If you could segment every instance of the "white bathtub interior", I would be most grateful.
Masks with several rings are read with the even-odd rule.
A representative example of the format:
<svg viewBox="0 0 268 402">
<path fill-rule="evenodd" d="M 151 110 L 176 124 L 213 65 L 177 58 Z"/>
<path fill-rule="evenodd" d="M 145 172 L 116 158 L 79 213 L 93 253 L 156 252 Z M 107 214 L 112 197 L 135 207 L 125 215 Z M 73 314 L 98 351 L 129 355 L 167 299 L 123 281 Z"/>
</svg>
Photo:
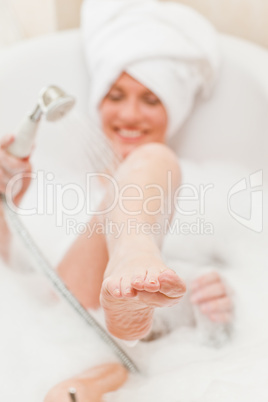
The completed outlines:
<svg viewBox="0 0 268 402">
<path fill-rule="evenodd" d="M 262 170 L 263 183 L 261 187 L 265 207 L 267 199 L 267 160 L 266 156 L 268 125 L 268 53 L 257 46 L 222 34 L 220 40 L 223 56 L 223 66 L 212 99 L 197 104 L 193 114 L 172 146 L 181 158 L 185 182 L 193 183 L 197 188 L 204 184 L 213 184 L 214 188 L 206 199 L 206 212 L 183 218 L 188 225 L 198 218 L 213 224 L 214 234 L 167 235 L 162 254 L 171 266 L 179 270 L 186 278 L 211 269 L 219 269 L 233 289 L 237 306 L 232 339 L 219 349 L 203 342 L 211 333 L 201 316 L 197 328 L 187 324 L 182 306 L 173 312 L 174 327 L 172 333 L 154 342 L 140 343 L 127 351 L 147 376 L 138 378 L 132 377 L 122 389 L 108 396 L 107 400 L 120 402 L 126 400 L 183 402 L 194 401 L 268 401 L 268 330 L 266 319 L 268 304 L 266 285 L 268 276 L 267 263 L 267 220 L 264 207 L 263 231 L 256 232 L 238 223 L 227 210 L 227 195 L 230 188 L 245 177 L 249 187 L 249 176 Z M 0 298 L 2 330 L 0 343 L 1 355 L 0 373 L 4 381 L 1 392 L 3 398 L 9 401 L 40 401 L 45 393 L 54 383 L 94 365 L 116 359 L 107 346 L 72 311 L 66 304 L 55 296 L 49 283 L 41 275 L 28 272 L 29 257 L 17 239 L 13 242 L 14 254 L 12 270 L 1 264 Z M 88 78 L 84 62 L 80 33 L 76 30 L 30 41 L 0 53 L 0 135 L 13 131 L 28 109 L 32 108 L 41 87 L 51 84 L 59 85 L 77 98 L 77 108 L 82 114 L 87 114 Z M 83 152 L 79 146 L 75 148 L 76 139 L 80 140 L 74 121 L 68 121 L 75 132 L 68 130 L 67 124 L 53 125 L 41 124 L 33 157 L 34 168 L 55 173 L 54 181 L 62 184 L 75 183 L 85 186 L 84 172 L 73 156 Z M 73 233 L 66 235 L 66 226 L 56 227 L 54 214 L 23 217 L 25 223 L 43 252 L 54 267 L 75 237 Z M 250 205 L 250 187 L 231 203 L 236 213 L 247 216 Z M 37 204 L 36 187 L 33 183 L 23 203 L 24 209 Z M 75 219 L 83 221 L 86 217 L 83 210 Z"/>
</svg>

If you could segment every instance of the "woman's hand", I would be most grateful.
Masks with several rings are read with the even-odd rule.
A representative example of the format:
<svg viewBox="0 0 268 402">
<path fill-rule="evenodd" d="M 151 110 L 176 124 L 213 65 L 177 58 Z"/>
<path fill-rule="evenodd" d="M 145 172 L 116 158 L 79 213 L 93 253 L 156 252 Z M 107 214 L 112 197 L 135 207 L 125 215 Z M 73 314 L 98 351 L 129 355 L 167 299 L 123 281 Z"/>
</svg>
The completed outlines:
<svg viewBox="0 0 268 402">
<path fill-rule="evenodd" d="M 13 186 L 12 198 L 15 205 L 18 206 L 22 198 L 30 184 L 31 180 L 29 176 L 32 170 L 30 162 L 28 158 L 21 159 L 9 154 L 7 150 L 8 146 L 14 141 L 14 136 L 6 136 L 0 140 L 0 193 L 5 193 L 7 184 L 12 177 L 18 174 L 26 175 L 20 179 L 16 182 L 16 186 Z"/>
<path fill-rule="evenodd" d="M 232 317 L 233 307 L 233 303 L 231 297 L 228 293 L 226 286 L 220 276 L 217 272 L 211 272 L 196 279 L 192 282 L 191 287 L 191 297 L 190 299 L 192 303 L 197 305 L 202 313 L 208 316 L 210 320 L 217 322 L 227 323 L 231 321 Z"/>
</svg>

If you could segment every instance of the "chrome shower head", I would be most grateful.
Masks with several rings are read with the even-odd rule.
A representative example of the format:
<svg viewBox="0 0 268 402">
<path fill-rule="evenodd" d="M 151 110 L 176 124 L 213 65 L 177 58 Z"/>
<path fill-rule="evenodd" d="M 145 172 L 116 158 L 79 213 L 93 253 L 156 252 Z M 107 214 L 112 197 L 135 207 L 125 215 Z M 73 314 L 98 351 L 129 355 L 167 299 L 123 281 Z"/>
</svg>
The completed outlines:
<svg viewBox="0 0 268 402">
<path fill-rule="evenodd" d="M 15 133 L 15 140 L 8 148 L 9 153 L 15 156 L 22 158 L 28 157 L 30 155 L 35 138 L 37 130 L 42 114 L 45 114 L 47 120 L 53 122 L 58 120 L 67 114 L 71 110 L 75 103 L 74 97 L 68 95 L 61 89 L 55 86 L 50 86 L 42 89 L 40 92 L 37 104 L 33 112 L 26 116 L 18 128 Z"/>
<path fill-rule="evenodd" d="M 71 96 L 66 94 L 63 90 L 56 86 L 51 86 L 43 88 L 40 92 L 37 105 L 34 111 L 30 117 L 32 121 L 39 121 L 42 114 L 44 114 L 47 120 L 53 122 L 58 120 L 66 115 L 73 107 L 75 103 L 75 99 Z"/>
</svg>

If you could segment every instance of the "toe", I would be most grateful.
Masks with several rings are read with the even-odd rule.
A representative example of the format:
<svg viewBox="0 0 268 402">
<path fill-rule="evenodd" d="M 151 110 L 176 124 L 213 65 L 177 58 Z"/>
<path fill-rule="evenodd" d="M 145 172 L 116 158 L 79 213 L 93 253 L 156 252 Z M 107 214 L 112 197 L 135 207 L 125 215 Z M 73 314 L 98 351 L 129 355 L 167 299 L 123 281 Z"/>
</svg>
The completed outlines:
<svg viewBox="0 0 268 402">
<path fill-rule="evenodd" d="M 159 273 L 155 272 L 151 270 L 148 270 L 144 283 L 144 290 L 148 292 L 158 292 L 160 289 L 160 283 L 158 279 Z"/>
<path fill-rule="evenodd" d="M 119 298 L 122 297 L 121 290 L 121 279 L 120 277 L 118 278 L 109 277 L 105 279 L 102 286 L 104 290 L 104 291 L 108 292 L 109 295 L 115 297 L 115 298 Z"/>
<path fill-rule="evenodd" d="M 146 275 L 147 275 L 147 271 L 139 271 L 141 272 L 137 272 L 132 276 L 131 281 L 131 285 L 135 290 L 142 291 L 144 290 Z"/>
<path fill-rule="evenodd" d="M 182 297 L 186 291 L 186 286 L 182 279 L 178 277 L 178 276 L 173 270 L 169 269 L 167 269 L 167 270 L 160 274 L 159 276 L 160 288 L 160 292 L 164 294 L 169 297 L 176 298 L 178 297 Z"/>
<path fill-rule="evenodd" d="M 131 278 L 130 277 L 126 275 L 127 276 L 123 276 L 121 282 L 121 295 L 124 297 L 132 297 L 136 295 L 136 291 L 132 286 L 131 282 Z"/>
<path fill-rule="evenodd" d="M 177 304 L 179 300 L 179 298 L 169 297 L 159 292 L 152 292 L 142 291 L 137 293 L 138 299 L 140 301 L 146 305 L 151 308 L 160 307 L 171 307 Z"/>
</svg>

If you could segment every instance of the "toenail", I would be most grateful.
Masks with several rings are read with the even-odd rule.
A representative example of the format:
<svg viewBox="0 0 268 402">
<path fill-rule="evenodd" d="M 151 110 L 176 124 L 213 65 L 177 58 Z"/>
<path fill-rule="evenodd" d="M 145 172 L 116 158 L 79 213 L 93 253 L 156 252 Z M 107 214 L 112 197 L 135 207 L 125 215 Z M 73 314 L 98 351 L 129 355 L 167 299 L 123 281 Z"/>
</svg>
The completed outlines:
<svg viewBox="0 0 268 402">
<path fill-rule="evenodd" d="M 118 296 L 120 295 L 120 290 L 119 289 L 115 289 L 113 292 L 113 295 Z"/>
<path fill-rule="evenodd" d="M 132 293 L 132 289 L 131 288 L 127 288 L 125 291 L 125 294 L 131 294 Z"/>
<path fill-rule="evenodd" d="M 152 284 L 156 284 L 157 282 L 157 280 L 153 278 L 149 279 L 149 282 Z"/>
<path fill-rule="evenodd" d="M 134 280 L 134 283 L 137 284 L 141 283 L 141 278 L 138 278 Z"/>
</svg>

